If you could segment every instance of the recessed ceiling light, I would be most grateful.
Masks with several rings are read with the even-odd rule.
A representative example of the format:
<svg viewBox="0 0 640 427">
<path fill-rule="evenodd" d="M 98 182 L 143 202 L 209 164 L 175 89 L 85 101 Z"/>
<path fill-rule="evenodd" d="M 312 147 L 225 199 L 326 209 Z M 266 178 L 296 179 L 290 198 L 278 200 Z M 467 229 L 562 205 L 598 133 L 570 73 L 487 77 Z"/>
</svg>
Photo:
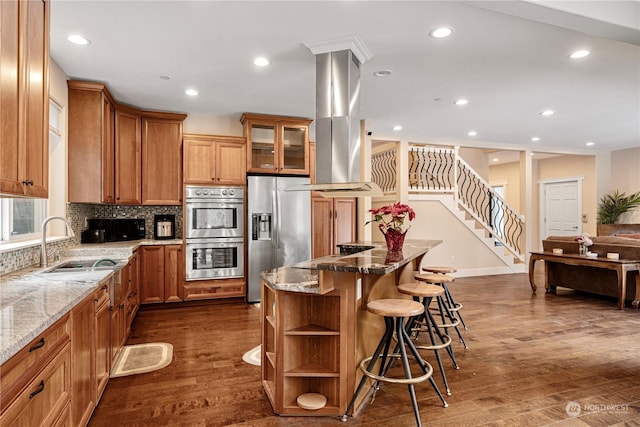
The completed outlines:
<svg viewBox="0 0 640 427">
<path fill-rule="evenodd" d="M 429 35 L 434 38 L 445 38 L 451 35 L 452 33 L 452 29 L 446 27 L 442 27 L 431 31 Z"/>
<path fill-rule="evenodd" d="M 540 137 L 532 137 L 531 140 L 532 142 L 536 142 L 540 141 Z"/>
<path fill-rule="evenodd" d="M 469 136 L 476 136 L 477 134 L 477 132 L 475 131 L 470 131 L 466 134 Z"/>
<path fill-rule="evenodd" d="M 193 89 L 187 89 L 184 93 L 190 96 L 197 96 L 199 94 L 198 91 L 197 91 Z"/>
<path fill-rule="evenodd" d="M 394 125 L 396 126 L 393 126 L 393 130 L 396 131 L 402 130 L 403 129 L 402 126 L 398 125 Z"/>
<path fill-rule="evenodd" d="M 463 105 L 467 105 L 469 101 L 466 99 L 459 99 L 454 102 L 455 105 L 459 105 L 461 106 Z"/>
<path fill-rule="evenodd" d="M 552 110 L 545 110 L 541 112 L 540 115 L 545 116 L 550 116 L 554 114 L 556 112 Z"/>
<path fill-rule="evenodd" d="M 390 76 L 392 74 L 392 70 L 386 69 L 382 69 L 384 70 L 380 70 L 373 72 L 374 77 L 378 77 L 382 78 Z"/>
<path fill-rule="evenodd" d="M 586 50 L 579 50 L 572 52 L 569 56 L 569 58 L 574 59 L 578 59 L 583 58 L 589 55 L 590 53 L 590 51 Z"/>
<path fill-rule="evenodd" d="M 262 57 L 259 57 L 255 59 L 253 63 L 257 66 L 261 66 L 261 67 L 269 65 L 270 63 L 266 58 Z"/>
<path fill-rule="evenodd" d="M 590 141 L 588 142 L 586 142 L 585 145 L 588 146 L 594 146 L 595 144 L 594 142 Z"/>
<path fill-rule="evenodd" d="M 170 80 L 170 77 L 168 76 L 163 75 L 158 77 L 161 79 L 164 80 Z"/>
<path fill-rule="evenodd" d="M 72 34 L 67 37 L 67 40 L 72 43 L 78 45 L 82 45 L 82 46 L 90 44 L 90 40 L 80 35 L 76 34 Z"/>
<path fill-rule="evenodd" d="M 499 158 L 493 158 L 492 161 L 494 162 L 498 162 L 499 160 Z"/>
</svg>

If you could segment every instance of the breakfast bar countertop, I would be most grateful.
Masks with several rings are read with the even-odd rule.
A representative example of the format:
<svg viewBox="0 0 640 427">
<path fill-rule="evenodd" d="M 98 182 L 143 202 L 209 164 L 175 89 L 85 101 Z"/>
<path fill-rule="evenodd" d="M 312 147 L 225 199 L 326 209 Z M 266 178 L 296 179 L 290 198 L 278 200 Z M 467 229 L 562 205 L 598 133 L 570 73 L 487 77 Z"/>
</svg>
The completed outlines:
<svg viewBox="0 0 640 427">
<path fill-rule="evenodd" d="M 301 262 L 290 266 L 277 268 L 262 273 L 262 277 L 272 289 L 296 292 L 313 293 L 319 293 L 318 270 L 323 270 L 367 274 L 382 275 L 393 272 L 441 243 L 441 240 L 406 240 L 401 254 L 390 253 L 386 250 L 384 242 L 356 242 L 346 243 L 340 246 L 348 246 L 350 252 L 363 247 L 368 249 L 346 255 L 332 255 Z"/>
</svg>

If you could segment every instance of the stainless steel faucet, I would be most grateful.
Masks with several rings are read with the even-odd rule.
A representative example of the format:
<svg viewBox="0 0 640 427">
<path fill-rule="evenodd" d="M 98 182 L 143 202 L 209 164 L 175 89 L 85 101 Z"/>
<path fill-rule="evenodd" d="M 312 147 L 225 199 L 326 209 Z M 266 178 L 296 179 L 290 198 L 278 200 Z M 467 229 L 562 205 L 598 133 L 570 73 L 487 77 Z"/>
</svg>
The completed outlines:
<svg viewBox="0 0 640 427">
<path fill-rule="evenodd" d="M 40 255 L 40 267 L 47 267 L 48 265 L 46 243 L 46 231 L 47 225 L 51 220 L 56 219 L 63 221 L 66 225 L 67 230 L 67 234 L 69 237 L 73 237 L 74 233 L 67 219 L 63 217 L 59 216 L 51 216 L 44 219 L 41 226 L 42 232 L 42 237 Z"/>
</svg>

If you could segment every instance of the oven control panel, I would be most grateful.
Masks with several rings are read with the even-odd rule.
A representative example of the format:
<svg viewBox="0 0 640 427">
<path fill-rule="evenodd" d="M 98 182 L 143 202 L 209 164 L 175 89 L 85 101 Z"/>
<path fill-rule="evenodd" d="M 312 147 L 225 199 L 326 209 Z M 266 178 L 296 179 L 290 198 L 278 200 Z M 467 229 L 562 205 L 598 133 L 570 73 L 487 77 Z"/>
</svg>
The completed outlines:
<svg viewBox="0 0 640 427">
<path fill-rule="evenodd" d="M 239 187 L 221 187 L 207 186 L 209 187 L 201 186 L 185 186 L 186 193 L 185 196 L 188 199 L 244 199 L 244 189 Z"/>
</svg>

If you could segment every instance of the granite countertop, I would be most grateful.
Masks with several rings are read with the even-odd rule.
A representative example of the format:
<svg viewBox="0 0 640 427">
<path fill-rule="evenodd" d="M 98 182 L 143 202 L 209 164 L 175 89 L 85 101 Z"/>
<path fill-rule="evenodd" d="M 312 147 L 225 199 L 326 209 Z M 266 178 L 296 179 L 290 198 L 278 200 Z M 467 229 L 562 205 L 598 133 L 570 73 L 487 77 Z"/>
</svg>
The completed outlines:
<svg viewBox="0 0 640 427">
<path fill-rule="evenodd" d="M 3 277 L 0 286 L 0 364 L 4 363 L 40 334 L 71 310 L 76 305 L 97 290 L 101 283 L 113 274 L 111 270 L 96 270 L 90 271 L 51 274 L 36 272 L 16 278 L 7 278 Z"/>
<path fill-rule="evenodd" d="M 53 273 L 45 272 L 67 261 L 109 258 L 117 261 L 127 259 L 131 256 L 134 250 L 143 245 L 159 245 L 182 244 L 182 239 L 170 240 L 142 240 L 115 242 L 96 244 L 81 244 L 61 251 L 62 258 L 58 261 L 52 262 L 45 268 L 35 265 L 0 276 L 0 364 L 5 362 L 22 348 L 53 324 L 99 287 L 103 281 L 112 275 L 113 269 L 86 271 L 60 271 Z"/>
<path fill-rule="evenodd" d="M 387 252 L 384 242 L 353 242 L 340 246 L 347 246 L 354 250 L 368 248 L 363 251 L 346 255 L 332 255 L 298 263 L 290 266 L 278 268 L 263 272 L 261 277 L 274 289 L 297 292 L 314 293 L 319 293 L 318 270 L 323 270 L 383 275 L 394 271 L 441 243 L 441 240 L 406 240 L 401 255 Z"/>
</svg>

